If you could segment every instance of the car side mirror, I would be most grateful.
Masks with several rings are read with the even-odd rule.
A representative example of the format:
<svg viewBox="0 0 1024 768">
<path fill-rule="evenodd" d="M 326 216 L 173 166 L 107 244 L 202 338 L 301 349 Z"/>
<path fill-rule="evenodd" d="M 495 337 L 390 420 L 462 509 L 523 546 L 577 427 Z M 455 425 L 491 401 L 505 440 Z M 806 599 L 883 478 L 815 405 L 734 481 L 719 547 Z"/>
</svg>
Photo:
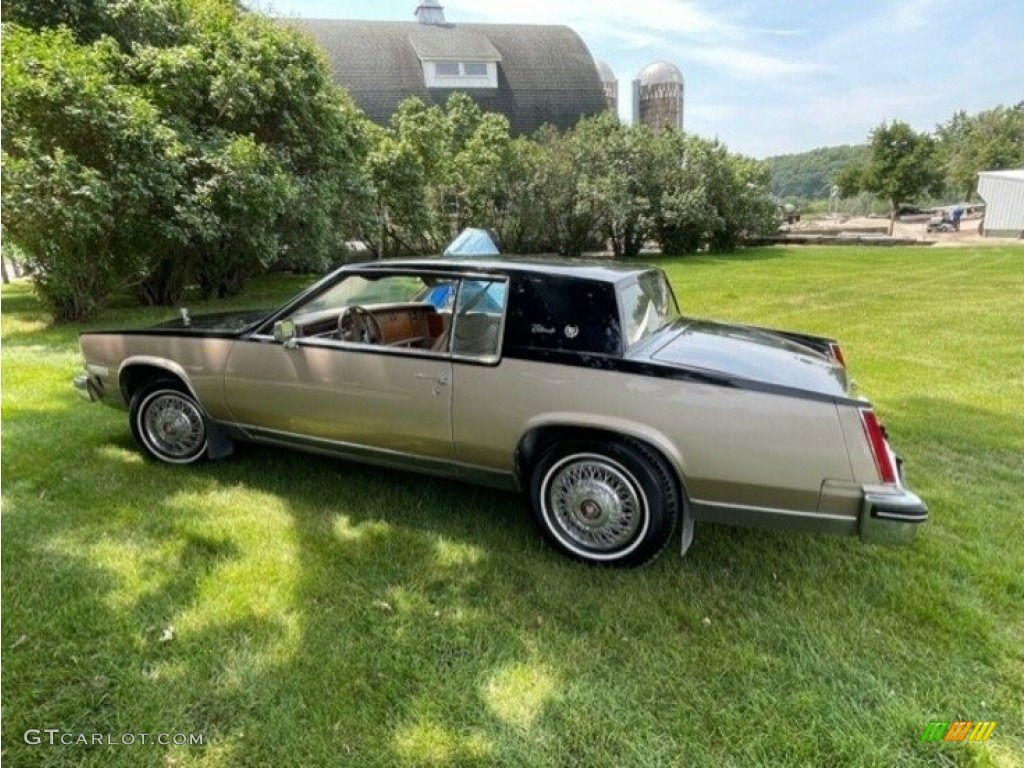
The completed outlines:
<svg viewBox="0 0 1024 768">
<path fill-rule="evenodd" d="M 274 340 L 279 343 L 281 343 L 287 348 L 293 348 L 297 346 L 296 329 L 294 320 L 289 319 L 279 320 L 274 322 L 272 331 Z"/>
</svg>

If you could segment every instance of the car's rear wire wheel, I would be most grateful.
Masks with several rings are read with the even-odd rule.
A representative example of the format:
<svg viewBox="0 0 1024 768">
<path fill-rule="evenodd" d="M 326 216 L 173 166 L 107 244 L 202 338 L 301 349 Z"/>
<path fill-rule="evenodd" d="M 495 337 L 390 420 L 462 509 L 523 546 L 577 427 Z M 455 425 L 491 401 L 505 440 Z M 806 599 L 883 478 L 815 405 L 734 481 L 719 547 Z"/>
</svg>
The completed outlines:
<svg viewBox="0 0 1024 768">
<path fill-rule="evenodd" d="M 642 445 L 630 440 L 561 442 L 544 451 L 531 473 L 530 494 L 535 518 L 546 539 L 564 554 L 589 563 L 628 566 L 642 565 L 658 557 L 670 540 L 682 507 L 681 495 L 664 460 Z"/>
<path fill-rule="evenodd" d="M 175 381 L 162 379 L 141 387 L 132 397 L 129 411 L 131 427 L 134 437 L 146 453 L 153 458 L 171 464 L 189 464 L 200 460 L 206 455 L 208 443 L 208 432 L 205 417 L 199 404 L 184 387 Z"/>
</svg>

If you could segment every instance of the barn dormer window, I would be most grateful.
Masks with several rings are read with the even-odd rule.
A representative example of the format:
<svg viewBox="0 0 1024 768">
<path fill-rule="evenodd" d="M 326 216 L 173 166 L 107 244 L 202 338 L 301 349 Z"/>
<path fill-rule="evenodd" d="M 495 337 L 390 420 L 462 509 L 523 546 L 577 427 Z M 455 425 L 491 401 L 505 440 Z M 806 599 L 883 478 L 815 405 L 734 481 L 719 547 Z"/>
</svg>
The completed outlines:
<svg viewBox="0 0 1024 768">
<path fill-rule="evenodd" d="M 432 89 L 497 89 L 499 85 L 499 64 L 502 60 L 501 54 L 487 36 L 479 30 L 456 25 L 442 26 L 414 25 L 409 34 L 409 41 L 421 63 L 425 85 Z"/>
<path fill-rule="evenodd" d="M 431 88 L 498 88 L 497 67 L 497 62 L 483 61 L 429 60 L 423 61 L 424 76 L 427 86 Z"/>
</svg>

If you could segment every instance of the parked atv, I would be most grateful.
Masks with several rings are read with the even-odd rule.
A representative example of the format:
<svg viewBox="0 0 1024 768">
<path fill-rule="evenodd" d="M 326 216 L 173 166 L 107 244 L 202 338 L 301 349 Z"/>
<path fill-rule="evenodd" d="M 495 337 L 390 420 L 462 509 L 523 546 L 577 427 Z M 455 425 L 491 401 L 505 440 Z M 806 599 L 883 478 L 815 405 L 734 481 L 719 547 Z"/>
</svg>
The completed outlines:
<svg viewBox="0 0 1024 768">
<path fill-rule="evenodd" d="M 956 227 L 953 221 L 946 213 L 941 216 L 932 217 L 928 222 L 926 226 L 926 232 L 931 233 L 936 232 L 941 233 L 952 232 L 956 231 Z"/>
</svg>

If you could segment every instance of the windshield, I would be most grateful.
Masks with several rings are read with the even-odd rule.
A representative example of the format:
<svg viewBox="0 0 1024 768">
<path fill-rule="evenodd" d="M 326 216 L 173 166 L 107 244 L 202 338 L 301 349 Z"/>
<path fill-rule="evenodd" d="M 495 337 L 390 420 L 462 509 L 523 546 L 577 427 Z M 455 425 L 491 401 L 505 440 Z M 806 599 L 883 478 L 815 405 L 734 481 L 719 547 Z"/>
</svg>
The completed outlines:
<svg viewBox="0 0 1024 768">
<path fill-rule="evenodd" d="M 352 304 L 365 305 L 415 301 L 426 290 L 437 285 L 438 282 L 453 283 L 453 281 L 426 281 L 421 277 L 409 275 L 366 276 L 354 275 L 344 279 L 335 286 L 304 306 L 301 311 L 308 312 L 338 308 Z"/>
<path fill-rule="evenodd" d="M 679 317 L 679 310 L 664 273 L 656 270 L 641 275 L 636 282 L 624 288 L 621 292 L 621 297 L 627 349 L 634 346 Z"/>
</svg>

